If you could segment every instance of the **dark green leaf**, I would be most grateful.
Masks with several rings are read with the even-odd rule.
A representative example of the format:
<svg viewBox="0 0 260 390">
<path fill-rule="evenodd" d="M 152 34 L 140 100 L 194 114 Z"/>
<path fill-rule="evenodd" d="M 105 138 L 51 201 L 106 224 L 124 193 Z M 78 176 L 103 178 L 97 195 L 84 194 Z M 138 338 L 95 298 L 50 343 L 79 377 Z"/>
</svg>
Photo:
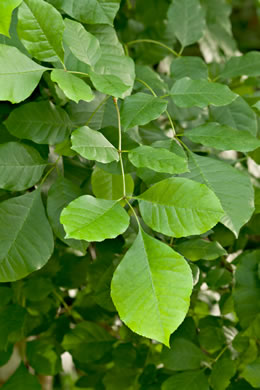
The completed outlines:
<svg viewBox="0 0 260 390">
<path fill-rule="evenodd" d="M 62 7 L 65 12 L 72 17 L 81 22 L 91 24 L 106 24 L 113 25 L 113 21 L 116 14 L 119 8 L 119 0 L 110 0 L 109 2 L 102 0 L 92 0 L 86 3 L 84 0 L 63 0 Z"/>
<path fill-rule="evenodd" d="M 96 324 L 92 322 L 84 321 L 78 325 L 67 334 L 65 336 L 62 343 L 63 348 L 71 353 L 74 358 L 79 361 L 84 362 L 93 362 L 102 358 L 111 348 L 113 344 L 116 340 L 103 328 Z"/>
<path fill-rule="evenodd" d="M 0 145 L 0 187 L 9 190 L 16 191 L 20 191 L 31 187 L 39 181 L 47 164 L 40 155 L 37 150 L 27 145 L 16 142 L 9 142 Z"/>
<path fill-rule="evenodd" d="M 228 254 L 223 247 L 219 243 L 215 241 L 210 241 L 203 239 L 197 238 L 199 239 L 192 239 L 188 240 L 176 245 L 175 249 L 188 259 L 192 261 L 197 261 L 202 259 L 207 260 L 214 260 L 221 256 Z"/>
<path fill-rule="evenodd" d="M 2 387 L 3 390 L 17 390 L 19 387 L 19 390 L 41 390 L 42 388 L 38 381 L 36 377 L 29 373 L 23 363 L 21 363 L 21 364 L 15 372 Z"/>
<path fill-rule="evenodd" d="M 236 150 L 242 152 L 248 152 L 254 150 L 260 146 L 260 140 L 251 135 L 248 131 L 238 131 L 228 126 L 224 126 L 214 122 L 210 122 L 206 124 L 193 129 L 185 133 L 185 136 L 194 142 L 200 143 L 206 146 L 214 147 L 214 148 L 222 150 Z"/>
<path fill-rule="evenodd" d="M 207 184 L 216 195 L 218 197 L 225 212 L 225 216 L 222 217 L 221 222 L 233 232 L 237 236 L 241 227 L 250 219 L 254 209 L 253 203 L 254 197 L 253 189 L 249 177 L 244 173 L 234 168 L 228 164 L 222 161 L 189 153 L 189 165 L 190 173 L 185 173 L 184 176 L 202 183 Z"/>
<path fill-rule="evenodd" d="M 198 371 L 194 371 L 184 372 L 176 374 L 165 381 L 162 385 L 162 390 L 171 390 L 175 389 L 182 390 L 188 390 L 192 388 L 192 390 L 209 390 L 208 380 L 203 371 Z"/>
<path fill-rule="evenodd" d="M 173 60 L 171 64 L 171 76 L 176 80 L 186 77 L 188 77 L 194 80 L 207 79 L 208 77 L 208 71 L 206 63 L 199 57 L 192 57 L 186 56 L 184 57 L 180 57 Z"/>
<path fill-rule="evenodd" d="M 260 53 L 255 51 L 253 51 L 241 56 L 233 57 L 226 63 L 224 68 L 222 72 L 221 73 L 221 77 L 226 78 L 231 78 L 244 75 L 248 76 L 252 76 L 252 77 L 260 75 L 260 69 L 259 71 L 260 63 Z"/>
<path fill-rule="evenodd" d="M 5 123 L 10 133 L 22 139 L 28 139 L 40 144 L 50 144 L 52 145 L 64 141 L 64 139 L 68 138 L 71 127 L 71 122 L 66 112 L 61 108 L 48 101 L 43 101 L 41 102 L 33 102 L 22 105 L 12 111 Z"/>
<path fill-rule="evenodd" d="M 2 239 L 0 246 L 1 251 L 0 260 L 0 278 L 1 282 L 12 281 L 23 278 L 30 273 L 39 269 L 45 265 L 52 254 L 53 248 L 53 237 L 51 229 L 44 210 L 39 190 L 18 197 L 12 198 L 0 203 L 0 234 Z"/>
<path fill-rule="evenodd" d="M 198 41 L 202 37 L 203 31 L 205 27 L 205 22 L 204 13 L 199 1 L 200 0 L 173 0 L 168 10 L 167 17 L 173 31 L 175 35 L 180 42 L 183 48 L 184 47 L 188 46 Z"/>
<path fill-rule="evenodd" d="M 229 104 L 239 96 L 234 93 L 225 85 L 217 83 L 210 82 L 206 80 L 193 80 L 187 77 L 181 79 L 176 81 L 171 90 L 171 96 L 175 104 L 180 107 L 192 107 L 194 106 L 203 108 L 209 105 L 220 106 L 224 106 Z"/>
<path fill-rule="evenodd" d="M 121 116 L 122 126 L 126 129 L 133 127 L 137 125 L 144 125 L 157 118 L 166 110 L 167 106 L 167 101 L 161 99 L 148 94 L 138 93 L 126 98 L 124 101 L 123 106 L 121 110 Z"/>
</svg>

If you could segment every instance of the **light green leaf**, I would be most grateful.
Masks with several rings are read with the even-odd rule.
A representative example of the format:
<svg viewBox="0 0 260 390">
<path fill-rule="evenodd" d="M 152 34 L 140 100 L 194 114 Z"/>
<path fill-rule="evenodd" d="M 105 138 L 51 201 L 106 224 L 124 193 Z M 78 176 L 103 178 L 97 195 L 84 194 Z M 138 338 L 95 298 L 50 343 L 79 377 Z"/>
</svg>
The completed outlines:
<svg viewBox="0 0 260 390">
<path fill-rule="evenodd" d="M 112 74 L 99 74 L 91 71 L 90 74 L 90 78 L 93 84 L 98 91 L 103 93 L 109 95 L 120 98 L 122 98 L 128 89 L 129 89 L 130 85 L 126 85 L 120 78 Z"/>
<path fill-rule="evenodd" d="M 0 281 L 5 282 L 12 281 L 23 278 L 32 272 L 38 270 L 46 264 L 52 253 L 54 245 L 52 231 L 46 217 L 39 190 L 17 197 L 12 198 L 0 203 L 0 233 L 1 237 L 0 250 Z"/>
<path fill-rule="evenodd" d="M 33 102 L 22 105 L 12 111 L 5 123 L 10 133 L 19 138 L 32 140 L 33 142 L 41 144 L 49 144 L 51 145 L 60 143 L 66 139 L 69 135 L 71 127 L 70 119 L 67 113 L 61 108 L 48 101 L 43 101 L 39 102 Z"/>
<path fill-rule="evenodd" d="M 221 73 L 221 77 L 226 78 L 231 78 L 244 75 L 252 77 L 255 77 L 260 75 L 260 53 L 256 51 L 251 51 L 241 56 L 233 57 L 227 61 L 223 70 Z"/>
<path fill-rule="evenodd" d="M 185 173 L 184 176 L 205 184 L 214 192 L 219 199 L 225 213 L 225 214 L 220 221 L 237 236 L 241 228 L 250 218 L 254 210 L 254 191 L 248 175 L 234 168 L 228 164 L 222 161 L 208 157 L 200 156 L 190 152 L 189 155 L 189 165 L 190 173 Z"/>
<path fill-rule="evenodd" d="M 260 357 L 258 357 L 255 361 L 247 365 L 241 374 L 241 378 L 242 377 L 248 381 L 251 385 L 253 387 L 257 389 L 259 389 L 260 385 Z"/>
<path fill-rule="evenodd" d="M 59 61 L 63 62 L 64 56 L 64 52 L 62 44 L 62 37 L 65 26 L 61 15 L 52 5 L 42 0 L 24 0 L 18 11 L 18 20 L 17 29 L 18 35 L 25 47 L 32 56 L 41 61 Z"/>
<path fill-rule="evenodd" d="M 182 390 L 190 390 L 192 387 L 192 390 L 209 390 L 209 387 L 207 378 L 202 370 L 201 371 L 195 370 L 196 371 L 191 371 L 179 373 L 167 379 L 162 385 L 162 390 L 171 390 L 175 389 Z"/>
<path fill-rule="evenodd" d="M 109 0 L 111 1 L 103 0 L 90 0 L 86 2 L 85 0 L 64 0 L 62 5 L 62 9 L 69 15 L 75 19 L 83 23 L 90 24 L 106 24 L 113 25 L 113 21 L 118 10 L 120 4 L 120 0 Z"/>
<path fill-rule="evenodd" d="M 233 295 L 235 310 L 238 316 L 240 323 L 243 328 L 247 328 L 253 321 L 259 313 L 260 289 L 260 280 L 258 277 L 258 270 L 260 262 L 260 250 L 256 250 L 251 252 L 246 252 L 236 259 L 238 261 L 238 265 L 235 274 L 235 286 L 233 291 Z"/>
<path fill-rule="evenodd" d="M 259 100 L 252 106 L 255 108 L 259 111 L 260 111 L 260 100 Z"/>
<path fill-rule="evenodd" d="M 38 84 L 43 73 L 47 69 L 34 62 L 14 47 L 0 44 L 0 100 L 7 100 L 13 103 L 19 103 L 29 97 Z"/>
<path fill-rule="evenodd" d="M 114 238 L 125 232 L 129 224 L 129 217 L 125 210 L 120 205 L 117 201 L 100 199 L 95 198 L 89 195 L 84 195 L 71 202 L 62 212 L 60 220 L 67 234 L 66 238 L 70 238 L 81 239 L 89 241 L 102 241 L 109 238 Z"/>
<path fill-rule="evenodd" d="M 56 82 L 63 91 L 68 98 L 78 103 L 79 100 L 84 100 L 88 102 L 94 99 L 94 96 L 90 87 L 84 81 L 77 77 L 63 70 L 56 69 L 51 72 L 51 77 L 52 81 Z"/>
<path fill-rule="evenodd" d="M 102 133 L 91 129 L 87 126 L 83 126 L 74 131 L 71 138 L 72 142 L 72 146 L 71 149 L 75 151 L 85 158 L 91 160 L 95 160 L 104 163 L 108 163 L 114 161 L 119 161 L 119 156 L 117 151 L 113 145 L 104 137 Z"/>
<path fill-rule="evenodd" d="M 36 376 L 29 373 L 27 369 L 22 362 L 21 364 L 15 372 L 7 381 L 2 387 L 3 390 L 17 390 L 19 387 L 19 390 L 41 390 L 42 388 L 38 381 Z"/>
<path fill-rule="evenodd" d="M 94 66 L 99 59 L 101 55 L 101 51 L 99 42 L 97 38 L 93 35 L 91 33 L 87 32 L 83 25 L 77 22 L 73 21 L 69 19 L 65 19 L 65 24 L 64 41 L 69 47 L 71 51 L 75 56 L 77 58 L 81 61 L 92 66 Z"/>
<path fill-rule="evenodd" d="M 184 319 L 189 306 L 189 299 L 192 289 L 192 276 L 190 268 L 182 256 L 178 254 L 165 244 L 149 236 L 140 229 L 139 233 L 132 246 L 126 254 L 117 268 L 114 274 L 111 285 L 111 295 L 120 317 L 131 330 L 143 336 L 151 338 L 161 342 L 168 346 L 170 334 L 179 326 Z"/>
<path fill-rule="evenodd" d="M 171 349 L 163 348 L 161 358 L 165 368 L 171 370 L 178 371 L 191 370 L 200 368 L 202 362 L 207 360 L 207 356 L 201 351 L 201 349 L 192 342 L 186 339 L 182 338 L 175 338 L 171 344 Z"/>
<path fill-rule="evenodd" d="M 175 104 L 180 107 L 192 107 L 194 106 L 202 108 L 209 105 L 220 106 L 224 106 L 229 104 L 239 96 L 234 93 L 225 85 L 205 80 L 192 80 L 187 77 L 181 79 L 176 81 L 171 90 L 171 96 Z"/>
<path fill-rule="evenodd" d="M 92 174 L 91 179 L 92 189 L 95 196 L 99 198 L 111 200 L 117 200 L 123 198 L 123 183 L 122 176 L 110 173 L 96 167 Z M 125 174 L 126 194 L 131 197 L 134 187 L 134 182 L 130 174 Z"/>
<path fill-rule="evenodd" d="M 69 351 L 76 360 L 87 363 L 89 362 L 93 362 L 102 358 L 106 353 L 110 351 L 116 339 L 110 335 L 107 331 L 100 326 L 92 322 L 84 321 L 78 325 L 68 333 L 65 336 L 62 342 L 62 345 L 65 350 Z"/>
<path fill-rule="evenodd" d="M 138 196 L 141 214 L 146 224 L 154 230 L 160 232 L 169 236 L 180 237 L 204 233 L 215 225 L 223 215 L 223 211 L 220 202 L 214 193 L 205 185 L 198 184 L 194 181 L 181 178 L 169 178 L 153 185 L 145 192 Z"/>
<path fill-rule="evenodd" d="M 242 97 L 238 97 L 235 101 L 228 105 L 223 107 L 210 107 L 211 114 L 214 120 L 220 124 L 229 126 L 235 129 L 250 132 L 253 136 L 257 135 L 258 126 L 257 121 L 257 117 L 255 113 Z"/>
<path fill-rule="evenodd" d="M 236 371 L 236 363 L 232 360 L 231 359 L 224 356 L 215 363 L 214 363 L 210 378 L 210 383 L 213 389 L 214 390 L 224 390 L 228 387 L 230 383 L 230 379 L 235 375 Z"/>
<path fill-rule="evenodd" d="M 0 13 L 1 17 L 0 22 L 0 34 L 2 34 L 8 37 L 10 37 L 9 32 L 10 25 L 11 23 L 12 13 L 15 8 L 19 6 L 22 2 L 22 0 L 1 0 L 0 5 Z"/>
<path fill-rule="evenodd" d="M 158 172 L 163 172 L 172 174 L 176 174 L 185 172 L 188 170 L 187 159 L 180 156 L 166 149 L 157 147 L 156 148 L 149 146 L 141 146 L 133 150 L 127 155 L 132 164 L 139 168 L 148 168 L 154 170 Z"/>
<path fill-rule="evenodd" d="M 242 152 L 246 152 L 254 150 L 260 146 L 260 140 L 251 135 L 248 131 L 239 131 L 228 126 L 223 125 L 213 122 L 208 123 L 193 129 L 185 132 L 185 136 L 192 141 L 196 143 L 200 143 L 203 145 L 215 148 L 221 150 L 234 150 Z"/>
<path fill-rule="evenodd" d="M 32 147 L 16 142 L 9 142 L 0 145 L 0 187 L 12 191 L 21 191 L 31 187 L 39 181 L 47 164 L 43 159 L 37 150 Z"/>
<path fill-rule="evenodd" d="M 124 50 L 122 46 L 118 40 L 116 32 L 111 26 L 105 25 L 89 25 L 87 30 L 99 39 L 102 54 L 100 58 L 93 69 L 94 73 L 101 75 L 111 76 L 119 78 L 123 84 L 128 86 L 127 92 L 123 93 L 122 98 L 130 94 L 132 90 L 135 78 L 135 64 L 133 60 L 128 56 L 124 55 Z M 107 90 L 112 92 L 107 94 L 114 96 L 112 86 L 107 85 Z M 118 79 L 114 79 L 114 82 L 119 83 Z M 109 79 L 107 77 L 107 83 L 109 83 Z M 122 84 L 118 88 L 123 88 Z M 102 79 L 100 79 L 101 84 Z M 100 89 L 102 86 L 100 84 Z"/>
<path fill-rule="evenodd" d="M 177 38 L 180 42 L 183 48 L 184 47 L 188 46 L 198 41 L 202 37 L 203 31 L 205 27 L 205 22 L 204 13 L 199 1 L 200 0 L 173 0 L 168 10 L 167 16 L 172 30 Z"/>
<path fill-rule="evenodd" d="M 71 201 L 83 194 L 83 191 L 71 181 L 63 177 L 59 177 L 52 185 L 49 190 L 48 194 L 47 203 L 47 212 L 50 223 L 56 236 L 68 245 L 75 249 L 85 252 L 88 245 L 87 241 L 81 241 L 69 239 L 65 239 L 65 232 L 63 227 L 60 221 L 60 215 L 64 207 L 68 205 Z"/>
<path fill-rule="evenodd" d="M 172 61 L 170 71 L 171 69 L 171 76 L 176 80 L 186 77 L 188 77 L 194 80 L 205 79 L 209 78 L 208 77 L 208 73 L 207 64 L 199 57 L 183 56 L 185 57 L 180 57 L 175 59 Z"/>
<path fill-rule="evenodd" d="M 226 250 L 216 241 L 209 241 L 202 239 L 198 238 L 196 239 L 192 239 L 180 243 L 175 246 L 175 249 L 188 259 L 192 261 L 197 261 L 202 259 L 207 260 L 214 260 L 219 257 L 227 254 Z"/>
<path fill-rule="evenodd" d="M 167 101 L 151 95 L 143 93 L 137 93 L 128 97 L 124 100 L 123 105 L 121 111 L 121 116 L 122 126 L 126 129 L 133 127 L 137 125 L 144 125 L 156 119 L 166 110 L 167 106 Z"/>
</svg>

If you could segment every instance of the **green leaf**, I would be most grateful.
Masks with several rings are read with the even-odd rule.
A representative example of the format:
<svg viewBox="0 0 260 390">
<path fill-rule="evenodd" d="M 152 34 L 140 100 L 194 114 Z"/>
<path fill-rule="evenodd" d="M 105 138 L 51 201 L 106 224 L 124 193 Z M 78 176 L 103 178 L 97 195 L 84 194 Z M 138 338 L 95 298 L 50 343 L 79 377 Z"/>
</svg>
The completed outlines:
<svg viewBox="0 0 260 390">
<path fill-rule="evenodd" d="M 224 356 L 224 357 L 220 358 L 213 366 L 213 367 L 210 378 L 210 383 L 213 389 L 214 390 L 224 390 L 228 387 L 230 383 L 230 379 L 235 375 L 236 371 L 236 363 L 232 360 L 231 359 Z"/>
<path fill-rule="evenodd" d="M 111 200 L 116 200 L 120 199 L 124 196 L 123 191 L 123 182 L 122 175 L 118 175 L 107 172 L 97 167 L 96 167 L 92 174 L 91 179 L 92 189 L 95 196 L 99 198 Z M 125 174 L 126 194 L 131 197 L 134 189 L 134 182 L 130 174 Z"/>
<path fill-rule="evenodd" d="M 51 5 L 42 0 L 24 0 L 19 8 L 17 29 L 18 35 L 25 47 L 32 56 L 41 61 L 45 61 L 50 62 L 59 60 L 63 63 L 64 56 L 64 52 L 62 44 L 62 38 L 65 26 L 61 14 Z"/>
<path fill-rule="evenodd" d="M 259 305 L 258 305 L 260 297 L 260 281 L 258 277 L 258 271 L 260 255 L 260 250 L 256 250 L 251 252 L 247 252 L 241 255 L 237 258 L 238 264 L 235 274 L 235 286 L 233 291 L 233 295 L 235 310 L 238 316 L 240 323 L 243 328 L 247 328 L 253 321 L 259 313 Z"/>
<path fill-rule="evenodd" d="M 21 191 L 31 187 L 39 181 L 47 164 L 43 159 L 37 150 L 32 147 L 16 142 L 9 142 L 0 145 L 0 188 L 2 188 L 13 191 Z"/>
<path fill-rule="evenodd" d="M 204 233 L 215 225 L 223 215 L 223 211 L 220 203 L 215 194 L 205 185 L 198 184 L 194 181 L 181 178 L 169 178 L 154 185 L 145 192 L 138 196 L 141 214 L 145 223 L 155 231 L 160 232 L 169 236 L 180 237 Z"/>
<path fill-rule="evenodd" d="M 212 158 L 200 156 L 190 152 L 189 155 L 189 165 L 190 173 L 185 173 L 184 176 L 201 183 L 207 184 L 219 199 L 225 214 L 220 221 L 237 236 L 241 228 L 250 218 L 254 210 L 254 191 L 248 175 L 234 168 L 225 162 Z"/>
<path fill-rule="evenodd" d="M 16 305 L 17 304 L 13 304 L 3 308 L 0 312 L 1 316 L 0 331 L 0 349 L 6 349 L 9 343 L 14 343 L 24 338 L 24 333 L 23 335 L 26 312 L 26 310 L 20 306 Z"/>
<path fill-rule="evenodd" d="M 13 47 L 0 44 L 0 100 L 7 100 L 13 103 L 18 103 L 24 100 L 31 95 L 39 82 L 42 75 L 46 68 L 39 65 L 23 54 L 17 49 Z"/>
<path fill-rule="evenodd" d="M 216 241 L 208 241 L 204 239 L 197 238 L 193 239 L 179 243 L 175 247 L 175 249 L 188 259 L 192 261 L 197 261 L 202 259 L 207 260 L 214 260 L 219 257 L 227 254 L 226 250 Z"/>
<path fill-rule="evenodd" d="M 247 75 L 245 76 L 255 77 L 260 75 L 260 69 L 259 71 L 260 63 L 260 53 L 256 51 L 252 51 L 245 54 L 245 55 L 233 57 L 227 61 L 223 70 L 220 74 L 222 78 L 233 78 L 238 76 Z"/>
<path fill-rule="evenodd" d="M 188 390 L 192 388 L 192 390 L 209 390 L 209 387 L 207 378 L 202 370 L 201 371 L 195 370 L 196 371 L 191 371 L 179 373 L 169 378 L 164 382 L 163 383 L 161 389 L 164 390 L 171 390 L 175 389 L 182 390 Z"/>
<path fill-rule="evenodd" d="M 94 66 L 99 59 L 101 55 L 100 45 L 98 40 L 95 36 L 88 32 L 86 30 L 83 25 L 77 22 L 73 21 L 69 19 L 65 19 L 65 24 L 64 41 L 69 47 L 71 51 L 75 56 L 77 58 L 81 61 L 92 66 Z"/>
<path fill-rule="evenodd" d="M 97 199 L 89 195 L 84 195 L 71 202 L 62 212 L 60 220 L 67 234 L 65 238 L 70 238 L 81 239 L 89 241 L 102 241 L 109 238 L 114 238 L 125 232 L 129 224 L 129 217 L 125 210 L 120 205 L 117 201 Z"/>
<path fill-rule="evenodd" d="M 93 362 L 98 360 L 102 358 L 106 353 L 110 351 L 112 346 L 116 340 L 115 338 L 110 335 L 107 331 L 98 325 L 92 322 L 84 321 L 78 325 L 67 334 L 65 336 L 62 343 L 63 348 L 71 353 L 73 357 L 77 360 L 81 362 Z"/>
<path fill-rule="evenodd" d="M 60 177 L 54 182 L 50 188 L 48 193 L 47 204 L 47 212 L 49 220 L 54 232 L 58 238 L 68 245 L 75 249 L 85 252 L 88 245 L 85 241 L 81 241 L 68 239 L 65 239 L 65 232 L 63 227 L 60 221 L 60 215 L 64 207 L 68 205 L 71 201 L 83 194 L 83 191 L 71 181 L 63 177 Z"/>
<path fill-rule="evenodd" d="M 205 22 L 204 13 L 199 1 L 200 0 L 173 0 L 168 10 L 167 16 L 172 30 L 177 38 L 180 42 L 183 48 L 184 47 L 188 46 L 198 41 L 202 37 L 203 31 L 205 27 Z"/>
<path fill-rule="evenodd" d="M 171 76 L 176 80 L 186 77 L 188 77 L 194 80 L 205 79 L 209 78 L 208 77 L 208 71 L 206 63 L 199 57 L 198 57 L 184 56 L 186 57 L 181 57 L 177 58 L 172 61 L 170 71 L 171 69 Z"/>
<path fill-rule="evenodd" d="M 1 17 L 0 24 L 0 34 L 2 34 L 8 37 L 10 37 L 9 32 L 10 25 L 11 23 L 12 13 L 15 8 L 19 6 L 22 2 L 22 0 L 2 0 L 0 4 L 0 13 Z"/>
<path fill-rule="evenodd" d="M 43 207 L 40 191 L 38 190 L 18 197 L 12 198 L 0 203 L 0 234 L 2 239 L 0 245 L 0 281 L 5 282 L 20 279 L 42 267 L 46 264 L 52 253 L 54 244 L 52 232 Z"/>
<path fill-rule="evenodd" d="M 72 100 L 78 103 L 79 100 L 84 100 L 88 102 L 94 99 L 94 96 L 90 87 L 84 81 L 77 77 L 63 70 L 56 69 L 51 72 L 51 77 L 52 81 L 57 83 L 67 97 Z"/>
<path fill-rule="evenodd" d="M 210 107 L 211 114 L 216 122 L 218 122 L 223 125 L 226 125 L 235 129 L 250 132 L 254 136 L 256 136 L 258 130 L 257 117 L 255 113 L 252 109 L 246 102 L 242 97 L 238 97 L 235 101 L 228 105 L 223 107 Z"/>
<path fill-rule="evenodd" d="M 69 135 L 71 127 L 71 123 L 68 114 L 61 108 L 48 101 L 42 101 L 40 102 L 31 102 L 20 106 L 12 111 L 5 123 L 9 132 L 13 135 L 19 138 L 32 140 L 34 142 L 40 144 L 49 144 L 51 145 L 59 143 L 65 140 Z"/>
<path fill-rule="evenodd" d="M 103 0 L 91 0 L 87 2 L 84 0 L 64 0 L 62 5 L 62 9 L 69 15 L 75 19 L 83 23 L 90 24 L 106 24 L 113 25 L 113 21 L 118 10 L 119 6 L 120 0 L 109 0 L 111 1 Z"/>
<path fill-rule="evenodd" d="M 187 159 L 180 156 L 166 149 L 158 147 L 154 148 L 150 146 L 140 146 L 137 148 L 132 150 L 128 155 L 128 157 L 132 164 L 139 168 L 148 168 L 154 170 L 158 172 L 163 172 L 173 174 L 182 173 L 188 171 Z"/>
<path fill-rule="evenodd" d="M 54 286 L 50 279 L 43 277 L 37 277 L 35 276 L 25 281 L 23 288 L 24 297 L 30 301 L 33 302 L 41 301 L 47 298 L 49 294 L 53 292 L 54 288 Z"/>
<path fill-rule="evenodd" d="M 210 122 L 203 125 L 193 129 L 185 132 L 185 136 L 192 141 L 196 143 L 200 143 L 203 145 L 215 148 L 221 150 L 236 150 L 242 152 L 246 152 L 254 150 L 260 146 L 260 140 L 251 135 L 248 131 L 239 131 L 228 126 L 218 124 L 214 122 Z"/>
<path fill-rule="evenodd" d="M 128 97 L 124 100 L 123 105 L 121 111 L 121 116 L 122 126 L 126 129 L 133 127 L 137 125 L 144 125 L 156 119 L 166 110 L 167 106 L 167 101 L 151 95 L 143 93 L 137 93 Z"/>
<path fill-rule="evenodd" d="M 138 235 L 132 246 L 126 254 L 117 268 L 114 274 L 111 285 L 111 295 L 120 317 L 125 324 L 132 330 L 140 335 L 154 339 L 163 343 L 168 346 L 170 334 L 181 324 L 187 312 L 189 305 L 189 299 L 192 289 L 192 277 L 190 269 L 184 258 L 171 249 L 170 247 L 155 239 L 149 236 L 140 228 Z"/>
<path fill-rule="evenodd" d="M 99 74 L 92 71 L 90 73 L 90 78 L 93 84 L 97 90 L 105 94 L 120 98 L 122 98 L 126 92 L 130 89 L 130 85 L 126 85 L 120 78 L 112 74 Z"/>
<path fill-rule="evenodd" d="M 225 85 L 205 80 L 192 80 L 187 77 L 181 79 L 176 81 L 171 90 L 171 96 L 175 104 L 180 107 L 192 107 L 194 106 L 202 108 L 209 105 L 220 106 L 224 106 L 229 104 L 239 96 L 234 93 Z"/>
<path fill-rule="evenodd" d="M 17 390 L 19 387 L 19 390 L 41 390 L 42 388 L 37 379 L 34 375 L 30 374 L 22 362 L 21 364 L 15 372 L 7 381 L 2 387 L 3 390 Z"/>
<path fill-rule="evenodd" d="M 242 377 L 248 381 L 254 388 L 259 388 L 260 386 L 260 358 L 257 358 L 255 361 L 247 365 L 241 374 L 241 378 Z"/>
<path fill-rule="evenodd" d="M 95 160 L 104 163 L 108 163 L 114 161 L 119 161 L 119 155 L 117 151 L 113 145 L 103 136 L 101 132 L 93 130 L 86 126 L 83 126 L 74 131 L 71 138 L 72 142 L 72 146 L 71 149 L 75 151 L 85 158 L 91 160 Z"/>
<path fill-rule="evenodd" d="M 50 341 L 52 340 L 44 339 L 37 339 L 39 340 L 34 340 L 27 343 L 26 351 L 26 355 L 28 359 L 30 365 L 38 374 L 45 375 L 49 375 L 53 376 L 57 374 L 62 370 L 60 354 L 57 351 L 57 346 Z"/>
<path fill-rule="evenodd" d="M 178 371 L 191 370 L 200 368 L 202 362 L 208 359 L 207 358 L 206 355 L 202 352 L 200 348 L 190 341 L 186 339 L 182 338 L 175 338 L 171 344 L 171 349 L 164 348 L 162 352 L 161 358 L 165 368 L 171 370 Z"/>
</svg>

